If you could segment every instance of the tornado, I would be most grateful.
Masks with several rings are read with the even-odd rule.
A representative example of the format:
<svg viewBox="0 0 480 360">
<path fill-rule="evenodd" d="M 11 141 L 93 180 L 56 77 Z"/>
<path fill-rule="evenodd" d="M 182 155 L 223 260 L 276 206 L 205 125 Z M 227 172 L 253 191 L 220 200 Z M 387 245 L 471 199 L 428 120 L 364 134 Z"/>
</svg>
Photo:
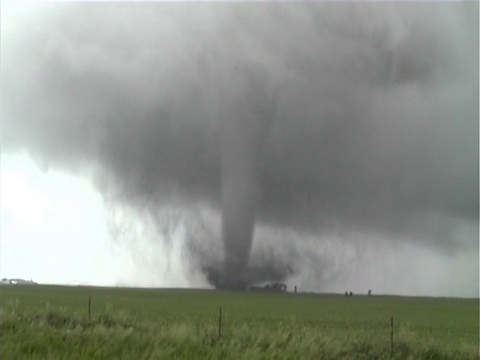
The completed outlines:
<svg viewBox="0 0 480 360">
<path fill-rule="evenodd" d="M 44 169 L 55 169 L 86 178 L 104 198 L 107 207 L 125 213 L 125 221 L 135 223 L 132 236 L 122 238 L 142 276 L 145 268 L 143 253 L 158 248 L 158 263 L 175 261 L 181 269 L 170 277 L 187 277 L 193 286 L 222 285 L 232 288 L 272 281 L 301 281 L 316 289 L 343 290 L 345 280 L 381 273 L 386 290 L 391 284 L 383 248 L 399 254 L 404 247 L 453 255 L 460 263 L 462 254 L 478 253 L 478 3 L 299 3 L 171 4 L 81 3 L 43 6 L 6 14 L 2 5 L 1 99 L 2 117 L 0 136 L 2 155 L 24 154 Z M 358 249 L 359 255 L 375 249 L 382 261 L 374 261 L 355 255 L 358 264 L 365 264 L 365 271 L 359 271 L 342 249 Z M 167 238 L 162 232 L 172 212 L 179 230 Z M 405 263 L 398 257 L 398 274 L 411 290 L 410 279 L 400 267 Z M 164 249 L 182 248 L 182 255 Z M 434 268 L 422 263 L 432 277 Z M 162 281 L 167 275 L 154 274 Z M 478 279 L 471 288 L 478 289 Z"/>
<path fill-rule="evenodd" d="M 232 287 L 242 287 L 251 281 L 248 275 L 248 269 L 249 257 L 255 229 L 255 214 L 260 192 L 260 181 L 265 150 L 267 146 L 268 135 L 275 116 L 275 93 L 272 88 L 272 84 L 265 72 L 251 64 L 247 64 L 241 67 L 236 67 L 234 74 L 238 85 L 234 91 L 222 105 L 220 113 L 222 123 L 221 156 L 221 192 L 222 214 L 222 238 L 224 246 L 224 262 L 219 286 Z"/>
</svg>

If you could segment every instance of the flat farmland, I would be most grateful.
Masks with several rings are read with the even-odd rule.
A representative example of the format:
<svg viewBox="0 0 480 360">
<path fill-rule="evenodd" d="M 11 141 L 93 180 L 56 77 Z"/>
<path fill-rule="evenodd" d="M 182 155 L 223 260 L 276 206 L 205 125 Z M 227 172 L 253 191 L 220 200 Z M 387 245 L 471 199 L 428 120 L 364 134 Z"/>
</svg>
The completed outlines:
<svg viewBox="0 0 480 360">
<path fill-rule="evenodd" d="M 360 296 L 346 297 L 342 295 L 242 292 L 203 290 L 76 287 L 38 285 L 34 286 L 7 285 L 0 287 L 0 303 L 1 359 L 337 359 L 479 359 L 479 299 L 430 298 L 387 296 Z M 393 349 L 391 341 L 391 316 L 394 320 L 393 333 Z M 219 327 L 219 310 L 221 306 L 222 311 L 220 332 Z M 89 298 L 91 298 L 91 312 L 89 317 Z"/>
</svg>

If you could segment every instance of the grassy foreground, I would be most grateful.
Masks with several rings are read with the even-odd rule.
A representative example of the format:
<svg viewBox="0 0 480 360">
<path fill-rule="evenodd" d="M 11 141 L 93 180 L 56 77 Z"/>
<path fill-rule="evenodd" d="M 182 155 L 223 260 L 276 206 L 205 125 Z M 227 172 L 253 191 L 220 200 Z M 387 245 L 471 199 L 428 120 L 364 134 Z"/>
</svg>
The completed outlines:
<svg viewBox="0 0 480 360">
<path fill-rule="evenodd" d="M 5 359 L 231 359 L 479 359 L 479 299 L 414 298 L 405 297 L 321 295 L 223 292 L 212 291 L 43 286 L 17 286 L 0 287 L 0 331 L 1 337 L 0 358 Z M 391 353 L 390 334 L 390 316 L 394 316 L 394 347 Z M 222 306 L 222 332 L 219 338 L 219 310 Z M 88 318 L 88 297 L 92 298 L 91 319 Z"/>
</svg>

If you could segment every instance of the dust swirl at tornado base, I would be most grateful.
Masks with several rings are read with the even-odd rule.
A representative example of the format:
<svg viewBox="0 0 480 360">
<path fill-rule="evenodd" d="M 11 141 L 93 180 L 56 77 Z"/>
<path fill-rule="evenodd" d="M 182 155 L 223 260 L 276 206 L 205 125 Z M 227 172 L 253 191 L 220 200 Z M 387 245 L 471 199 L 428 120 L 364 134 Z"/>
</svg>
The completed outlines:
<svg viewBox="0 0 480 360">
<path fill-rule="evenodd" d="M 358 249 L 372 248 L 369 238 L 384 244 L 412 243 L 446 255 L 478 247 L 478 3 L 286 3 L 253 4 L 161 3 L 49 3 L 2 20 L 2 152 L 25 151 L 44 167 L 56 167 L 91 178 L 110 205 L 143 214 L 160 233 L 171 235 L 169 214 L 177 214 L 174 223 L 183 228 L 182 262 L 193 273 L 203 272 L 211 283 L 220 286 L 282 280 L 307 272 L 322 284 L 343 275 L 337 253 L 327 244 L 348 243 Z"/>
</svg>

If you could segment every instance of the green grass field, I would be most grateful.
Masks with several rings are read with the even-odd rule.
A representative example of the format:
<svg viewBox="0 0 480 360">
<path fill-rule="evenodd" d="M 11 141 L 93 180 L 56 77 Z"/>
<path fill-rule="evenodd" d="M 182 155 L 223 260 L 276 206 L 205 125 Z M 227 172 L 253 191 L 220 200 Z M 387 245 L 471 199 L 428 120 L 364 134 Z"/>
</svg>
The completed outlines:
<svg viewBox="0 0 480 360">
<path fill-rule="evenodd" d="M 418 298 L 408 297 L 323 295 L 208 291 L 44 286 L 2 286 L 0 303 L 1 359 L 221 359 L 479 359 L 479 299 Z M 391 353 L 390 332 L 390 316 L 394 316 L 394 347 Z M 219 307 L 222 307 L 222 333 L 219 338 Z M 88 318 L 88 297 L 92 298 L 91 319 Z"/>
</svg>

